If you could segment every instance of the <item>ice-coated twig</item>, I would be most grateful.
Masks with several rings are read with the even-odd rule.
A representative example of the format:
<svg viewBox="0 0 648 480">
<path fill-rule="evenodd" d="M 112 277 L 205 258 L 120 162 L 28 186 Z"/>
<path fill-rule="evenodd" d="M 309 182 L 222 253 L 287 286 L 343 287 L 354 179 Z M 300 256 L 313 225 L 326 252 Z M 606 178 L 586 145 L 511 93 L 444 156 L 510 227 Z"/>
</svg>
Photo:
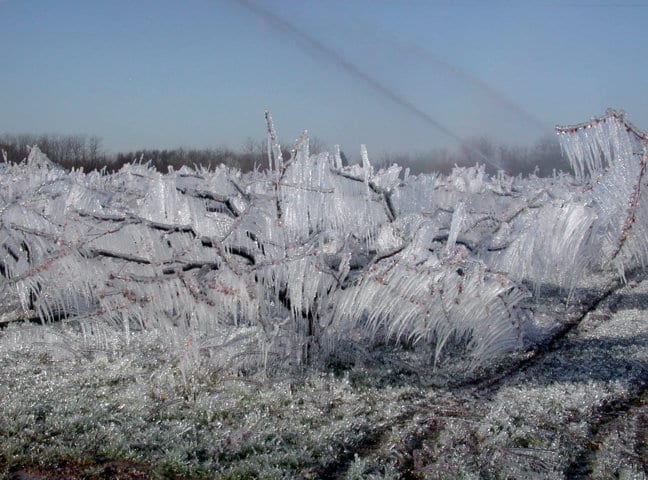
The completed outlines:
<svg viewBox="0 0 648 480">
<path fill-rule="evenodd" d="M 277 141 L 277 137 L 271 115 L 266 110 L 265 115 L 267 130 L 267 148 L 268 152 L 269 168 L 277 172 L 281 171 L 283 167 L 283 161 L 281 148 Z"/>
</svg>

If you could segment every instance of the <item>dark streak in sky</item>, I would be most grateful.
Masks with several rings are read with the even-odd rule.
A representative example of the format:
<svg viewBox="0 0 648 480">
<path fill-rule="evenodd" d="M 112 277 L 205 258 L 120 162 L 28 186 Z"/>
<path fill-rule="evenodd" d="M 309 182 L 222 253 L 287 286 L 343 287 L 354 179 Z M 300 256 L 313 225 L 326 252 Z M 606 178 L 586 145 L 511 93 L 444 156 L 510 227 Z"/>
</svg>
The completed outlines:
<svg viewBox="0 0 648 480">
<path fill-rule="evenodd" d="M 499 105 L 514 114 L 529 125 L 544 133 L 551 131 L 553 126 L 544 122 L 486 82 L 444 59 L 417 45 L 408 45 L 388 34 L 383 32 L 382 36 L 387 37 L 388 41 L 398 49 L 401 53 L 408 54 L 413 54 L 420 58 L 423 58 L 439 70 L 444 71 L 452 75 Z"/>
<path fill-rule="evenodd" d="M 407 99 L 401 96 L 359 68 L 341 54 L 279 16 L 249 0 L 233 0 L 238 4 L 262 18 L 273 28 L 286 34 L 298 41 L 298 46 L 312 53 L 316 53 L 321 57 L 334 64 L 352 77 L 368 86 L 387 99 L 448 137 L 453 139 L 459 143 L 463 143 L 463 139 L 423 110 Z M 484 161 L 497 169 L 502 168 L 478 150 L 470 148 Z"/>
</svg>

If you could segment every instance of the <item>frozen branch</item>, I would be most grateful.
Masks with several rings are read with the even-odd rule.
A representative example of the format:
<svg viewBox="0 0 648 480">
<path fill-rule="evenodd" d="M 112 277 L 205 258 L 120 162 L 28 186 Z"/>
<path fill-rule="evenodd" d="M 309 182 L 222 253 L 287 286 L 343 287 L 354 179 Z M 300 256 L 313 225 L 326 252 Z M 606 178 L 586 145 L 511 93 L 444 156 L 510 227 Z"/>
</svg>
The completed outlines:
<svg viewBox="0 0 648 480">
<path fill-rule="evenodd" d="M 67 172 L 55 166 L 34 146 L 26 163 L 3 165 L 0 187 L 0 324 L 35 316 L 45 323 L 64 318 L 83 324 L 91 320 L 120 330 L 127 338 L 137 329 L 161 328 L 188 337 L 197 331 L 214 337 L 213 346 L 230 345 L 223 339 L 245 337 L 247 355 L 230 353 L 224 364 L 255 363 L 266 368 L 327 361 L 331 356 L 371 356 L 377 347 L 391 349 L 396 358 L 407 344 L 407 364 L 437 366 L 446 355 L 458 355 L 474 367 L 521 346 L 526 326 L 520 306 L 529 294 L 522 285 L 549 284 L 569 291 L 589 277 L 618 267 L 621 276 L 629 268 L 648 265 L 648 191 L 645 187 L 647 135 L 633 127 L 618 113 L 610 112 L 602 119 L 558 130 L 576 174 L 550 178 L 487 176 L 483 166 L 456 169 L 449 175 L 404 175 L 397 165 L 375 172 L 363 147 L 361 165 L 342 165 L 341 153 L 311 155 L 306 131 L 298 138 L 289 160 L 284 161 L 270 114 L 266 115 L 269 169 L 245 174 L 224 167 L 196 172 L 186 167 L 163 175 L 144 164 L 126 165 L 116 174 Z"/>
</svg>

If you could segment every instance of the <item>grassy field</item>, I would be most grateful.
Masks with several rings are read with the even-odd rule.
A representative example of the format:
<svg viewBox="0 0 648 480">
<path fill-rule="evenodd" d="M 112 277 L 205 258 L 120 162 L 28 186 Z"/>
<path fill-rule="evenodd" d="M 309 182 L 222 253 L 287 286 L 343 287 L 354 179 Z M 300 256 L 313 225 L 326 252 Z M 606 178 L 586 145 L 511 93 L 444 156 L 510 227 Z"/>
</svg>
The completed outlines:
<svg viewBox="0 0 648 480">
<path fill-rule="evenodd" d="M 557 302 L 535 316 L 557 323 L 550 336 L 533 347 L 480 371 L 462 375 L 448 365 L 426 375 L 416 375 L 404 364 L 339 365 L 262 375 L 233 376 L 206 368 L 181 345 L 173 345 L 156 331 L 134 334 L 128 344 L 110 335 L 90 346 L 81 333 L 64 325 L 12 324 L 0 331 L 0 479 L 77 478 L 499 478 L 646 478 L 648 422 L 648 282 L 639 276 L 624 286 L 614 281 L 594 295 L 582 295 L 567 309 Z"/>
</svg>

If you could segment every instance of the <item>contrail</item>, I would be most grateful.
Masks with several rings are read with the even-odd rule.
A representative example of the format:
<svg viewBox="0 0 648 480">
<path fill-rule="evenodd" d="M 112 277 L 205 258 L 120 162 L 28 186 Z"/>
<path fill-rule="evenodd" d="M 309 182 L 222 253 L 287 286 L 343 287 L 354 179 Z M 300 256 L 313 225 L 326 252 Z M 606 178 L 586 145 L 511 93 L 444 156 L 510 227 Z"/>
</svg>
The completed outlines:
<svg viewBox="0 0 648 480">
<path fill-rule="evenodd" d="M 322 43 L 318 40 L 289 22 L 249 0 L 233 0 L 237 3 L 261 17 L 276 29 L 298 40 L 298 45 L 317 53 L 327 60 L 333 63 L 353 77 L 362 82 L 409 113 L 425 122 L 438 131 L 460 143 L 463 139 L 437 120 L 408 100 L 394 92 L 388 87 L 360 69 L 338 52 Z M 502 168 L 479 151 L 471 148 L 477 154 L 487 163 L 498 170 Z"/>
<path fill-rule="evenodd" d="M 421 46 L 408 44 L 388 33 L 383 30 L 380 34 L 383 36 L 402 53 L 414 53 L 425 58 L 429 62 L 440 69 L 445 71 L 453 75 L 484 95 L 515 114 L 529 124 L 543 131 L 551 131 L 554 126 L 547 124 L 499 91 L 486 82 L 478 78 L 455 65 L 437 56 Z"/>
</svg>

